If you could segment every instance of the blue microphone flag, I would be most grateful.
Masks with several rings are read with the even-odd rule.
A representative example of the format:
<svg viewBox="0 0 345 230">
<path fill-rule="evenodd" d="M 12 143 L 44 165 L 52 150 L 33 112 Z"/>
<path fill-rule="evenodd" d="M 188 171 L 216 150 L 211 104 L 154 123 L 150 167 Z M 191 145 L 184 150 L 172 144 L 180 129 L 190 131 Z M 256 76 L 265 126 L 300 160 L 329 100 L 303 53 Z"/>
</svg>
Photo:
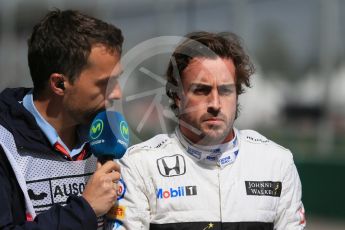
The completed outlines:
<svg viewBox="0 0 345 230">
<path fill-rule="evenodd" d="M 115 159 L 120 159 L 124 154 L 129 145 L 129 130 L 128 125 L 126 121 L 123 116 L 119 112 L 113 111 L 102 111 L 96 115 L 90 127 L 89 135 L 91 152 L 97 157 L 103 157 Z"/>
</svg>

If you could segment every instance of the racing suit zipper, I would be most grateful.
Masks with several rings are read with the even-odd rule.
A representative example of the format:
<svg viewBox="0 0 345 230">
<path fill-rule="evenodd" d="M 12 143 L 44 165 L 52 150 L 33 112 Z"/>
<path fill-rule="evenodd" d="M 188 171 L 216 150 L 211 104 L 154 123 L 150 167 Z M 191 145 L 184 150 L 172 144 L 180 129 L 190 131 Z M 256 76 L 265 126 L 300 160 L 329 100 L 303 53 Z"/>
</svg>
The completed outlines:
<svg viewBox="0 0 345 230">
<path fill-rule="evenodd" d="M 221 183 L 220 172 L 221 174 L 221 169 L 220 165 L 217 165 L 218 169 L 217 167 L 218 183 L 219 187 L 218 185 L 219 199 L 219 221 L 220 219 L 219 228 L 221 230 L 222 228 L 222 202 L 221 187 L 222 186 Z"/>
</svg>

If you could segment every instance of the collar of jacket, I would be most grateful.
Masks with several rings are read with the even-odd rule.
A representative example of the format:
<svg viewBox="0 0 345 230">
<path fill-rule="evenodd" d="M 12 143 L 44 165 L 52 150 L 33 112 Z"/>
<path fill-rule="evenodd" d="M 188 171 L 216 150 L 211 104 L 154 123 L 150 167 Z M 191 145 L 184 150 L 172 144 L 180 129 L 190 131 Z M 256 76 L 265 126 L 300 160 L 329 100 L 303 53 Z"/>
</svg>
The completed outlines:
<svg viewBox="0 0 345 230">
<path fill-rule="evenodd" d="M 0 95 L 0 124 L 10 132 L 11 132 L 14 137 L 15 142 L 18 149 L 24 149 L 29 151 L 38 152 L 43 154 L 47 154 L 55 151 L 44 134 L 38 126 L 32 114 L 28 111 L 25 108 L 22 104 L 23 97 L 32 89 L 30 88 L 12 88 L 14 89 L 6 88 Z"/>
</svg>

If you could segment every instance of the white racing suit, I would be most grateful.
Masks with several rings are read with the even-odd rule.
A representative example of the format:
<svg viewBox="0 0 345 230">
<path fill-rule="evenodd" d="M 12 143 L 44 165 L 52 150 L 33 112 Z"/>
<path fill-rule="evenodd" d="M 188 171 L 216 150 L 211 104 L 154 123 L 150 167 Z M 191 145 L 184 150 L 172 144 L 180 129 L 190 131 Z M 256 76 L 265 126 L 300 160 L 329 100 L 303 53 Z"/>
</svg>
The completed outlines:
<svg viewBox="0 0 345 230">
<path fill-rule="evenodd" d="M 301 183 L 290 151 L 276 144 L 254 131 L 249 130 L 239 131 L 234 129 L 235 137 L 231 142 L 217 146 L 203 147 L 192 145 L 181 134 L 178 129 L 171 135 L 158 135 L 147 141 L 132 147 L 121 161 L 122 191 L 116 212 L 116 219 L 110 228 L 115 229 L 129 229 L 133 230 L 146 229 L 215 229 L 229 229 L 233 230 L 258 229 L 277 229 L 281 230 L 298 229 L 304 229 L 305 225 L 304 209 L 301 200 Z"/>
</svg>

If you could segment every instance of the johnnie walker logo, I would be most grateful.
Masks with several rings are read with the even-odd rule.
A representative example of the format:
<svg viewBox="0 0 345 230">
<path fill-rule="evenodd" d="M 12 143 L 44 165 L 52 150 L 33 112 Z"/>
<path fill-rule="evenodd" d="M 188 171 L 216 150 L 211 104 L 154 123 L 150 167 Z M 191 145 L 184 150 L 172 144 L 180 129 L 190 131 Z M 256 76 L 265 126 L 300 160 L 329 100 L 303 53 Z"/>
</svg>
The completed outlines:
<svg viewBox="0 0 345 230">
<path fill-rule="evenodd" d="M 282 187 L 282 183 L 281 182 L 265 181 L 245 181 L 245 183 L 247 195 L 263 196 L 267 196 L 280 197 Z"/>
</svg>

